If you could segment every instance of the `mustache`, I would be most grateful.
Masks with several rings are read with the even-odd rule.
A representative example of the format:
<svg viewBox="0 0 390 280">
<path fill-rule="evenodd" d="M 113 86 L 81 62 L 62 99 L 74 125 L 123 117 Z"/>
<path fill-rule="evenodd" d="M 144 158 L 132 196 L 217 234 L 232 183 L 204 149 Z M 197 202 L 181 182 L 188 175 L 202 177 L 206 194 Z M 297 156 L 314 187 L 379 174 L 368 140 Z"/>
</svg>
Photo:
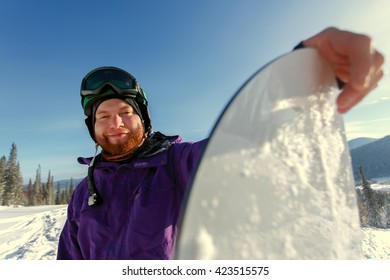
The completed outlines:
<svg viewBox="0 0 390 280">
<path fill-rule="evenodd" d="M 121 134 L 128 134 L 129 132 L 129 130 L 125 129 L 115 129 L 111 130 L 103 134 L 106 136 L 116 135 Z"/>
</svg>

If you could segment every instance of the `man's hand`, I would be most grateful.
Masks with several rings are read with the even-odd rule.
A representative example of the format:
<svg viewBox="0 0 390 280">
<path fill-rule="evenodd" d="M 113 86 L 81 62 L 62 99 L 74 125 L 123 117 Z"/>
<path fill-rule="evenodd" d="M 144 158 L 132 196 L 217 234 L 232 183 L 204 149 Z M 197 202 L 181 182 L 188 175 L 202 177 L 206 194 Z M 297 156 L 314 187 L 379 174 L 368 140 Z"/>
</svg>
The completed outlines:
<svg viewBox="0 0 390 280">
<path fill-rule="evenodd" d="M 373 48 L 371 44 L 371 38 L 365 35 L 344 31 L 334 28 L 328 28 L 303 42 L 303 46 L 317 49 L 322 56 L 326 58 L 333 68 L 337 77 L 346 84 L 345 85 L 337 100 L 337 105 L 339 113 L 345 113 L 364 98 L 372 89 L 376 88 L 378 81 L 382 78 L 383 74 L 382 64 L 384 63 L 384 59 L 383 55 Z"/>
</svg>

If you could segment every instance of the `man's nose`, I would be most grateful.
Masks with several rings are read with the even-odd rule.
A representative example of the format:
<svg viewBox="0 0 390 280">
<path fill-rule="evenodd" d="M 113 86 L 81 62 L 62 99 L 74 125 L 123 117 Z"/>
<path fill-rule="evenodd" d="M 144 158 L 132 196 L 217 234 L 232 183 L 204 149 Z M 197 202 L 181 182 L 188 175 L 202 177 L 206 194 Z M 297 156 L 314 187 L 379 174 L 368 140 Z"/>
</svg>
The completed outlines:
<svg viewBox="0 0 390 280">
<path fill-rule="evenodd" d="M 122 118 L 118 115 L 113 116 L 113 120 L 112 118 L 111 124 L 114 128 L 118 128 L 122 126 L 123 124 Z"/>
</svg>

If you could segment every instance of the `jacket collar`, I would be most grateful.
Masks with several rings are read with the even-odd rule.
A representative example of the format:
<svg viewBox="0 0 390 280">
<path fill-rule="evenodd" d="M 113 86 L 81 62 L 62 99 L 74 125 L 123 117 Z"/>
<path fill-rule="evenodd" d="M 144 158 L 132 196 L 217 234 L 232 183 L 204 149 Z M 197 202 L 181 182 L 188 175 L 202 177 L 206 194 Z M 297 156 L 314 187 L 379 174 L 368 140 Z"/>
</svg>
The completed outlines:
<svg viewBox="0 0 390 280">
<path fill-rule="evenodd" d="M 167 136 L 159 132 L 155 132 L 150 135 L 146 140 L 144 144 L 137 150 L 132 158 L 126 162 L 122 162 L 130 164 L 133 168 L 146 168 L 152 166 L 156 166 L 166 164 L 166 159 L 167 155 L 162 155 L 161 153 L 169 149 L 169 147 L 173 144 L 182 142 L 182 138 L 179 136 Z M 113 162 L 105 161 L 103 160 L 101 155 L 98 155 L 96 159 L 98 160 L 97 167 L 104 167 L 117 166 L 121 164 L 121 162 Z M 81 164 L 88 165 L 92 162 L 92 157 L 87 158 L 79 157 L 77 161 Z"/>
</svg>

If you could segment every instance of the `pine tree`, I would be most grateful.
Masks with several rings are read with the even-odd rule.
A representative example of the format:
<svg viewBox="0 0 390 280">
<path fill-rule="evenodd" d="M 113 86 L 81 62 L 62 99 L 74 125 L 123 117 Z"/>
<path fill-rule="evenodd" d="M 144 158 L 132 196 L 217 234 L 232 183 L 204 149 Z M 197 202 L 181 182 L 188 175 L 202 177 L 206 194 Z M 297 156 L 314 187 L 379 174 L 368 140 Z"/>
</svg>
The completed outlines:
<svg viewBox="0 0 390 280">
<path fill-rule="evenodd" d="M 58 181 L 57 184 L 55 198 L 55 205 L 57 205 L 61 204 L 60 199 L 61 195 L 61 191 L 60 184 Z"/>
<path fill-rule="evenodd" d="M 39 165 L 37 170 L 36 172 L 36 176 L 34 184 L 34 197 L 35 195 L 34 201 L 34 205 L 41 205 L 42 203 L 42 194 L 43 190 L 42 188 L 41 171 L 41 166 Z"/>
<path fill-rule="evenodd" d="M 17 161 L 17 148 L 15 143 L 13 143 L 11 149 L 8 161 L 7 161 L 4 179 L 5 181 L 2 204 L 8 206 L 12 204 L 18 204 L 22 202 L 21 192 L 23 194 L 23 182 L 19 164 Z"/>
<path fill-rule="evenodd" d="M 5 156 L 2 156 L 0 160 L 0 205 L 3 205 L 3 196 L 5 184 L 5 179 L 6 163 L 7 161 Z"/>
<path fill-rule="evenodd" d="M 73 178 L 71 178 L 70 183 L 70 185 L 68 191 L 66 203 L 68 204 L 70 201 L 72 194 L 74 190 Z"/>
<path fill-rule="evenodd" d="M 34 189 L 31 178 L 30 177 L 29 182 L 27 189 L 27 195 L 26 193 L 27 199 L 27 206 L 34 206 L 35 200 L 35 194 Z"/>
<path fill-rule="evenodd" d="M 41 205 L 48 205 L 48 195 L 49 197 L 48 188 L 48 183 L 42 183 L 41 198 Z"/>
<path fill-rule="evenodd" d="M 19 205 L 26 205 L 27 203 L 25 197 L 25 195 L 23 183 L 23 178 L 22 176 L 19 162 L 18 161 L 16 170 L 17 170 L 16 176 L 15 189 L 14 204 Z"/>
<path fill-rule="evenodd" d="M 54 205 L 54 194 L 55 196 L 54 189 L 54 178 L 55 177 L 51 176 L 51 173 L 49 169 L 48 182 L 48 195 L 49 193 L 48 200 L 48 204 L 50 205 Z"/>
<path fill-rule="evenodd" d="M 65 190 L 62 191 L 61 200 L 61 204 L 67 204 L 69 199 L 69 182 L 67 181 L 66 183 Z"/>
<path fill-rule="evenodd" d="M 361 220 L 362 220 L 364 225 L 376 227 L 383 227 L 384 220 L 386 219 L 386 216 L 384 207 L 375 191 L 371 187 L 371 185 L 364 175 L 363 167 L 359 165 L 359 171 L 362 181 L 362 204 L 361 209 L 363 213 Z"/>
<path fill-rule="evenodd" d="M 68 186 L 66 186 L 65 190 L 63 190 L 61 191 L 60 200 L 60 204 L 66 204 L 66 195 Z"/>
</svg>

